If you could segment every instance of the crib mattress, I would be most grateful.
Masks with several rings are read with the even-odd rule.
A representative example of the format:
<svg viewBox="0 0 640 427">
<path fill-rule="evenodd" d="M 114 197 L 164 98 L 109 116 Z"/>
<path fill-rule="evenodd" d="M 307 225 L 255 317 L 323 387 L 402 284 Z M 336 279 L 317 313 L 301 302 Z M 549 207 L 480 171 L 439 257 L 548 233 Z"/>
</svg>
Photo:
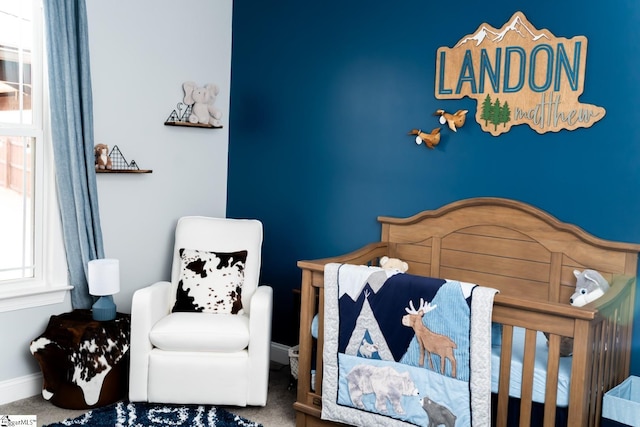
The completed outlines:
<svg viewBox="0 0 640 427">
<path fill-rule="evenodd" d="M 532 400 L 539 403 L 544 403 L 545 393 L 546 372 L 548 356 L 548 350 L 546 337 L 538 330 L 536 340 L 535 367 L 534 369 L 533 390 Z M 518 327 L 514 326 L 509 396 L 517 398 L 521 398 L 522 365 L 524 352 L 525 329 Z M 559 364 L 557 395 L 557 399 L 556 403 L 557 407 L 568 407 L 569 398 L 572 357 L 561 357 Z M 497 394 L 499 381 L 500 351 L 500 346 L 492 346 L 492 392 Z"/>
</svg>

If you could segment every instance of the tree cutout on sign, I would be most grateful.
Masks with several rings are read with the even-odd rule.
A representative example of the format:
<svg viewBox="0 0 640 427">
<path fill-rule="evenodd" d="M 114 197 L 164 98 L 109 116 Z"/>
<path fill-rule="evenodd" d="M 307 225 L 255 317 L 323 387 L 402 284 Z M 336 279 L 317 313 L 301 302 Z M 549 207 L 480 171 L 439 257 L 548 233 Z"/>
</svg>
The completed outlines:
<svg viewBox="0 0 640 427">
<path fill-rule="evenodd" d="M 492 103 L 490 95 L 488 93 L 481 106 L 481 110 L 480 115 L 481 119 L 485 121 L 485 127 L 488 127 L 489 123 L 493 124 L 494 130 L 500 125 L 506 126 L 507 123 L 511 121 L 511 111 L 507 100 L 501 105 L 499 98 L 496 98 L 495 102 Z"/>
<path fill-rule="evenodd" d="M 483 102 L 480 117 L 482 118 L 481 119 L 485 121 L 485 128 L 488 124 L 488 123 L 492 109 L 492 103 L 491 98 L 489 94 L 487 94 Z"/>
</svg>

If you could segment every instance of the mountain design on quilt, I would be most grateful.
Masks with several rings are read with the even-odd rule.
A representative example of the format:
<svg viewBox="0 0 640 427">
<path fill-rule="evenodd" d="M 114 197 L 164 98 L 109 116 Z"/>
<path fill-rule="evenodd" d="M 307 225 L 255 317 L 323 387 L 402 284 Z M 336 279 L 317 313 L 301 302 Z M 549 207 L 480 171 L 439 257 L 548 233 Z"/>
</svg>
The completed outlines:
<svg viewBox="0 0 640 427">
<path fill-rule="evenodd" d="M 369 303 L 367 298 L 370 294 L 368 290 L 364 290 L 364 294 L 365 298 L 354 328 L 344 353 L 350 355 L 371 359 L 395 361 Z"/>
</svg>

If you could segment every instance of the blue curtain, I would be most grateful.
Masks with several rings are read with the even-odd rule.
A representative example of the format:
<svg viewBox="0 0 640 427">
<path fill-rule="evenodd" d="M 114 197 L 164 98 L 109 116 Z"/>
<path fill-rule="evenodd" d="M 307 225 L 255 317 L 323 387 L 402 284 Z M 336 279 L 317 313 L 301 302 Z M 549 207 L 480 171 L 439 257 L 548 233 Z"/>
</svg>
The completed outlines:
<svg viewBox="0 0 640 427">
<path fill-rule="evenodd" d="M 56 179 L 70 283 L 74 288 L 71 293 L 72 308 L 90 308 L 93 300 L 88 291 L 86 270 L 89 260 L 104 257 L 99 214 L 93 151 L 94 140 L 93 131 L 93 115 L 86 6 L 84 0 L 44 0 L 46 47 L 48 63 L 51 121 Z"/>
</svg>

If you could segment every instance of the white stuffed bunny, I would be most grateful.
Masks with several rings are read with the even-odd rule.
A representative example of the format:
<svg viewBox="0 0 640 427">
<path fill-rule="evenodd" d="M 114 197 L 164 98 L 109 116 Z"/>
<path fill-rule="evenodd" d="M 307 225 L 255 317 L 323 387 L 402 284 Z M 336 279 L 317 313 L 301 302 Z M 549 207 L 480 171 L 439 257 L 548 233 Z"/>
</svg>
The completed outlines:
<svg viewBox="0 0 640 427">
<path fill-rule="evenodd" d="M 214 84 L 207 84 L 203 87 L 199 87 L 196 83 L 190 81 L 183 83 L 183 87 L 185 94 L 183 103 L 192 106 L 192 110 L 189 119 L 190 123 L 208 124 L 217 127 L 221 127 L 220 120 L 222 116 L 221 111 L 214 107 L 213 104 L 219 92 L 219 87 Z"/>
</svg>

